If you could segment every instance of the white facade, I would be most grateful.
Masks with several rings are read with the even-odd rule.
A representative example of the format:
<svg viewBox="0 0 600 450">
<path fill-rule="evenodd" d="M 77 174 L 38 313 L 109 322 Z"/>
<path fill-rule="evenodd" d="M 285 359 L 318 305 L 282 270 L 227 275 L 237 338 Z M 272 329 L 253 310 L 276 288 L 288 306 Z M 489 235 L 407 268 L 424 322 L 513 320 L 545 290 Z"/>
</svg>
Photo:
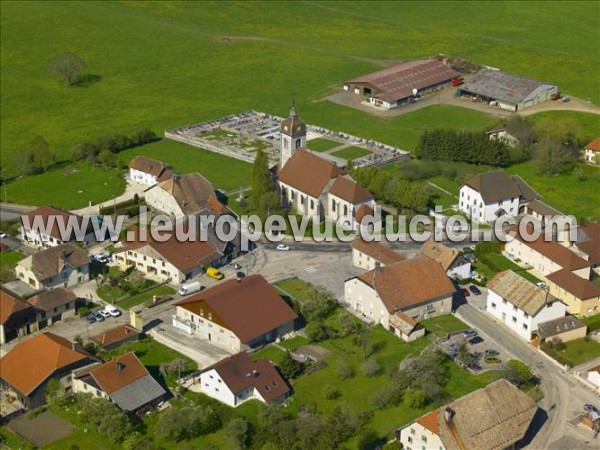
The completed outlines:
<svg viewBox="0 0 600 450">
<path fill-rule="evenodd" d="M 506 326 L 526 341 L 531 341 L 533 332 L 537 330 L 538 324 L 544 322 L 565 316 L 566 312 L 566 307 L 560 300 L 545 304 L 534 316 L 528 314 L 497 294 L 491 290 L 488 290 L 488 295 L 486 309 L 489 314 L 502 322 Z"/>
<path fill-rule="evenodd" d="M 413 422 L 413 423 L 400 430 L 400 442 L 404 450 L 421 450 L 423 449 L 428 450 L 444 450 L 445 448 L 439 436 L 427 428 L 417 422 Z"/>
<path fill-rule="evenodd" d="M 47 248 L 53 247 L 67 243 L 77 241 L 74 239 L 67 241 L 63 241 L 41 232 L 41 230 L 34 230 L 21 226 L 21 240 L 24 242 L 31 243 L 36 246 Z M 96 242 L 94 233 L 93 231 L 85 235 L 83 243 L 87 246 L 94 244 Z"/>
<path fill-rule="evenodd" d="M 117 263 L 120 269 L 124 270 L 132 266 L 146 277 L 158 282 L 163 282 L 170 278 L 172 283 L 177 284 L 181 283 L 203 272 L 201 265 L 183 272 L 177 268 L 149 246 L 145 246 L 135 250 L 128 250 L 114 255 L 114 259 Z"/>
<path fill-rule="evenodd" d="M 596 387 L 596 389 L 600 390 L 600 369 L 595 369 L 597 370 L 592 370 L 587 373 L 587 380 L 591 383 Z"/>
<path fill-rule="evenodd" d="M 597 163 L 597 152 L 591 149 L 585 149 L 584 155 L 584 159 L 586 162 L 593 163 Z"/>
<path fill-rule="evenodd" d="M 176 218 L 184 217 L 185 215 L 183 211 L 175 198 L 175 197 L 157 185 L 146 192 L 144 197 L 146 204 L 154 209 Z"/>
<path fill-rule="evenodd" d="M 216 368 L 200 374 L 200 380 L 201 392 L 231 407 L 235 407 L 247 400 L 252 399 L 256 399 L 264 403 L 264 400 L 253 385 L 249 387 L 236 395 L 229 388 L 219 375 Z"/>
<path fill-rule="evenodd" d="M 73 287 L 90 279 L 89 264 L 78 269 L 74 269 L 71 265 L 65 264 L 56 276 L 50 277 L 44 280 L 38 280 L 31 268 L 31 257 L 28 257 L 18 263 L 15 268 L 16 277 L 25 283 L 37 290 L 46 289 L 52 289 L 58 287 Z"/>
<path fill-rule="evenodd" d="M 467 185 L 463 185 L 460 190 L 459 206 L 459 210 L 463 212 L 469 217 L 472 222 L 485 223 L 489 223 L 497 218 L 496 212 L 501 208 L 508 214 L 516 217 L 519 213 L 519 197 L 508 198 L 499 201 L 485 204 L 479 192 Z"/>
<path fill-rule="evenodd" d="M 156 185 L 158 182 L 157 176 L 152 174 L 141 171 L 136 169 L 130 168 L 129 177 L 131 181 L 137 182 L 145 185 L 152 186 Z"/>
<path fill-rule="evenodd" d="M 180 306 L 177 306 L 173 320 L 173 326 L 189 334 L 210 342 L 215 345 L 223 349 L 232 353 L 237 353 L 245 349 L 245 347 L 237 336 L 230 330 L 217 324 L 212 321 L 211 313 L 207 312 L 206 317 L 199 316 Z"/>
</svg>

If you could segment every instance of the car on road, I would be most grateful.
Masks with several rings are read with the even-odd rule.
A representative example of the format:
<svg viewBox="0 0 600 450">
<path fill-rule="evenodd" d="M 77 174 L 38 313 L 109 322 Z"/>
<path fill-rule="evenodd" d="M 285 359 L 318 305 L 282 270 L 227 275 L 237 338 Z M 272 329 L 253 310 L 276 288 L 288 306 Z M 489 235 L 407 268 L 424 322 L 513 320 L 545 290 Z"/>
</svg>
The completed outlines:
<svg viewBox="0 0 600 450">
<path fill-rule="evenodd" d="M 89 324 L 94 323 L 97 321 L 94 313 L 90 313 L 84 318 Z"/>
<path fill-rule="evenodd" d="M 485 341 L 480 336 L 476 336 L 472 338 L 468 341 L 468 342 L 473 345 L 479 344 Z"/>
<path fill-rule="evenodd" d="M 241 269 L 241 265 L 240 265 L 236 263 L 232 262 L 228 264 L 227 263 L 227 267 L 234 270 L 238 270 Z"/>
<path fill-rule="evenodd" d="M 544 282 L 537 282 L 536 285 L 538 288 L 544 288 L 546 287 L 546 283 Z"/>
<path fill-rule="evenodd" d="M 594 413 L 600 416 L 600 409 L 590 404 L 585 404 L 583 407 L 584 410 L 589 413 Z"/>
<path fill-rule="evenodd" d="M 486 349 L 484 353 L 485 355 L 485 357 L 491 357 L 498 356 L 499 354 L 499 352 L 497 350 L 493 349 Z"/>
<path fill-rule="evenodd" d="M 7 236 L 5 232 L 0 232 L 0 239 L 2 239 L 6 237 Z"/>
<path fill-rule="evenodd" d="M 96 321 L 101 322 L 105 320 L 105 316 L 103 315 L 101 311 L 95 311 L 97 312 L 93 313 L 96 320 Z"/>
<path fill-rule="evenodd" d="M 468 254 L 468 253 L 472 253 L 473 251 L 473 250 L 470 246 L 468 247 L 463 247 L 463 253 Z"/>
<path fill-rule="evenodd" d="M 290 249 L 291 248 L 287 245 L 283 244 L 278 244 L 280 245 L 277 245 L 276 249 L 280 251 L 289 251 Z"/>
<path fill-rule="evenodd" d="M 478 335 L 478 333 L 477 331 L 473 329 L 468 329 L 470 330 L 465 331 L 462 336 L 466 339 L 470 339 Z"/>
<path fill-rule="evenodd" d="M 465 298 L 470 296 L 470 293 L 468 289 L 464 288 L 462 288 L 461 291 L 462 294 Z"/>
<path fill-rule="evenodd" d="M 473 294 L 477 295 L 481 295 L 481 290 L 476 286 L 475 285 L 471 285 L 470 287 L 469 285 L 469 289 Z"/>
<path fill-rule="evenodd" d="M 117 308 L 111 305 L 107 305 L 105 308 L 105 312 L 107 312 L 110 316 L 114 317 L 118 317 L 122 314 L 120 310 Z"/>
</svg>

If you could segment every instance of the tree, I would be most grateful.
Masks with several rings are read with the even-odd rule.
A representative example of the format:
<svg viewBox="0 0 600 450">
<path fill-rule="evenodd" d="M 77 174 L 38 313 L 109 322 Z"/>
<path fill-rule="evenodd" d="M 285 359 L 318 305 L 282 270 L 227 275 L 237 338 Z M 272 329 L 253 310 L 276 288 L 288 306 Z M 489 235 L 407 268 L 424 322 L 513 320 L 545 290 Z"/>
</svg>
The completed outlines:
<svg viewBox="0 0 600 450">
<path fill-rule="evenodd" d="M 314 414 L 302 414 L 295 420 L 296 436 L 298 444 L 298 448 L 304 449 L 321 448 L 323 447 L 322 442 L 323 437 L 326 431 L 326 423 L 322 418 Z"/>
<path fill-rule="evenodd" d="M 150 438 L 141 433 L 137 431 L 133 431 L 126 437 L 123 439 L 122 446 L 124 450 L 152 450 L 154 447 Z"/>
<path fill-rule="evenodd" d="M 68 87 L 76 85 L 80 79 L 81 73 L 85 66 L 84 62 L 77 54 L 70 52 L 66 52 L 55 56 L 51 61 L 50 66 L 53 73 Z"/>
<path fill-rule="evenodd" d="M 527 386 L 533 384 L 536 380 L 529 367 L 524 363 L 518 360 L 508 360 L 503 376 L 509 381 L 519 387 Z"/>
<path fill-rule="evenodd" d="M 506 127 L 508 133 L 516 138 L 520 147 L 530 152 L 536 139 L 534 127 L 533 127 L 532 123 L 517 115 L 509 120 Z"/>
<path fill-rule="evenodd" d="M 370 377 L 376 376 L 380 371 L 381 369 L 380 365 L 378 364 L 376 360 L 372 359 L 368 359 L 363 363 L 362 368 L 363 372 L 365 376 Z"/>
<path fill-rule="evenodd" d="M 59 380 L 55 378 L 51 378 L 46 385 L 46 397 L 49 403 L 53 403 L 64 391 L 62 386 Z"/>
<path fill-rule="evenodd" d="M 335 309 L 337 305 L 334 295 L 332 293 L 322 286 L 311 286 L 306 293 L 306 299 L 302 305 L 302 312 L 307 321 L 322 320 L 329 316 Z"/>
<path fill-rule="evenodd" d="M 95 158 L 99 151 L 97 145 L 89 141 L 87 141 L 82 143 L 78 144 L 73 147 L 72 154 L 73 161 L 86 160 L 92 162 Z"/>
<path fill-rule="evenodd" d="M 322 322 L 314 321 L 316 322 L 311 322 L 307 324 L 305 331 L 306 335 L 310 342 L 319 342 L 328 339 L 328 329 L 326 325 Z"/>
<path fill-rule="evenodd" d="M 340 379 L 343 380 L 354 377 L 355 373 L 354 369 L 345 359 L 341 359 L 338 363 L 338 370 Z"/>
<path fill-rule="evenodd" d="M 293 378 L 299 374 L 301 370 L 301 365 L 298 361 L 294 360 L 290 352 L 288 350 L 279 363 L 279 367 L 283 376 L 286 378 Z"/>
<path fill-rule="evenodd" d="M 98 162 L 103 165 L 109 167 L 115 167 L 116 165 L 116 158 L 114 153 L 107 149 L 105 149 L 100 152 L 98 156 Z"/>
<path fill-rule="evenodd" d="M 407 388 L 404 393 L 404 398 L 407 405 L 411 408 L 415 409 L 419 409 L 423 407 L 427 404 L 427 397 L 425 393 L 422 389 Z"/>
<path fill-rule="evenodd" d="M 269 169 L 269 162 L 267 154 L 261 149 L 257 150 L 255 159 L 253 165 L 253 170 L 251 192 L 251 209 L 258 214 L 263 221 L 278 208 L 280 204 L 279 200 L 279 196 L 275 190 L 275 185 Z"/>
<path fill-rule="evenodd" d="M 246 448 L 248 438 L 249 426 L 248 422 L 244 419 L 239 417 L 233 419 L 226 424 L 225 430 L 228 440 L 232 443 L 234 447 L 242 449 Z"/>
<path fill-rule="evenodd" d="M 456 359 L 459 364 L 464 367 L 469 367 L 475 363 L 476 359 L 474 355 L 469 351 L 467 344 L 463 342 L 457 350 Z"/>
<path fill-rule="evenodd" d="M 542 172 L 551 175 L 563 173 L 572 169 L 577 159 L 577 155 L 566 145 L 562 142 L 554 139 L 546 138 L 538 144 L 535 150 L 535 155 L 534 162 L 537 169 Z"/>
<path fill-rule="evenodd" d="M 95 398 L 88 394 L 78 394 L 76 398 L 80 402 L 82 417 L 85 423 L 95 426 L 100 433 L 104 434 L 114 443 L 120 442 L 126 436 L 131 432 L 131 425 L 126 415 L 115 405 L 109 401 L 103 398 Z"/>
</svg>

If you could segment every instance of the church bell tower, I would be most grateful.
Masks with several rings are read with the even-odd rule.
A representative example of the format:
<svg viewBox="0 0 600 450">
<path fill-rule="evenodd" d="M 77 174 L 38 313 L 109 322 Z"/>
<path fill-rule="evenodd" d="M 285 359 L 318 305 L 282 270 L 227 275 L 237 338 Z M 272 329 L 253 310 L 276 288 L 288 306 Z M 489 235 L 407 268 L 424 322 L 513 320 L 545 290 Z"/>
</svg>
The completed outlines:
<svg viewBox="0 0 600 450">
<path fill-rule="evenodd" d="M 280 162 L 282 169 L 297 149 L 306 147 L 306 135 L 307 137 L 306 124 L 298 118 L 297 112 L 294 104 L 292 104 L 288 118 L 282 121 L 280 130 L 281 132 L 281 139 Z"/>
</svg>

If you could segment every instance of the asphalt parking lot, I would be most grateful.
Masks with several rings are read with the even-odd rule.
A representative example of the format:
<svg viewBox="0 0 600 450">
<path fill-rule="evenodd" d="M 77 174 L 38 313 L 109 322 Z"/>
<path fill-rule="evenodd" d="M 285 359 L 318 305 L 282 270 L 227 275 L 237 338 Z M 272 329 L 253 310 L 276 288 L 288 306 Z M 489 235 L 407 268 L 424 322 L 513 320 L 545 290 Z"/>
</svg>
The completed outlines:
<svg viewBox="0 0 600 450">
<path fill-rule="evenodd" d="M 478 331 L 476 335 L 471 338 L 465 337 L 463 333 L 453 335 L 446 341 L 440 344 L 443 351 L 454 357 L 458 348 L 465 342 L 469 351 L 476 359 L 476 365 L 470 368 L 475 372 L 501 369 L 507 361 L 512 358 L 500 347 L 496 345 L 490 338 Z M 499 361 L 491 362 L 486 362 L 485 354 L 486 350 L 489 351 L 491 350 L 496 352 L 495 358 Z"/>
</svg>

